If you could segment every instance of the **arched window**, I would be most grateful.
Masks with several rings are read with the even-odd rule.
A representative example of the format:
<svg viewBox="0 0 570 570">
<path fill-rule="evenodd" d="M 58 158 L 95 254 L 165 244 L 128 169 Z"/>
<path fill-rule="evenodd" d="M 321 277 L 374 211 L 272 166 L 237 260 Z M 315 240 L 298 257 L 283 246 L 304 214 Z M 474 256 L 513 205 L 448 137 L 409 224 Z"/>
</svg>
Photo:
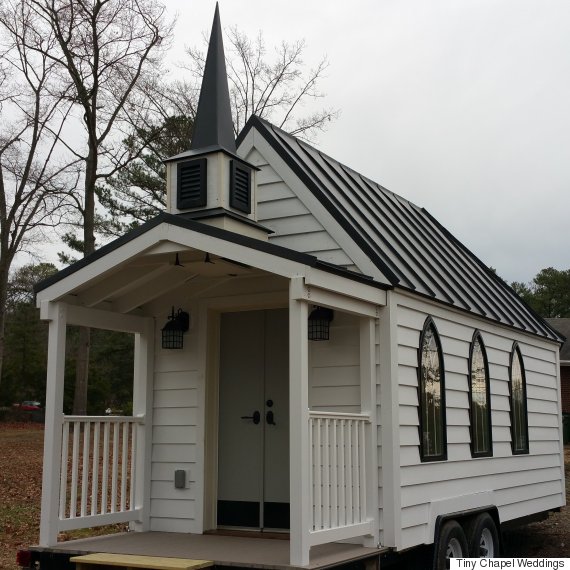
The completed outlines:
<svg viewBox="0 0 570 570">
<path fill-rule="evenodd" d="M 420 414 L 420 452 L 422 461 L 443 460 L 447 458 L 446 441 L 445 400 L 444 371 L 443 355 L 438 333 L 433 321 L 429 316 L 426 321 L 420 338 L 419 355 L 419 392 Z"/>
<path fill-rule="evenodd" d="M 528 428 L 526 384 L 524 366 L 521 352 L 517 343 L 515 343 L 511 352 L 509 374 L 510 402 L 511 430 L 511 445 L 513 454 L 523 454 L 529 452 Z"/>
<path fill-rule="evenodd" d="M 470 410 L 471 451 L 472 457 L 492 456 L 492 437 L 489 370 L 485 347 L 480 333 L 476 331 L 472 340 L 469 364 L 470 373 L 469 382 Z"/>
</svg>

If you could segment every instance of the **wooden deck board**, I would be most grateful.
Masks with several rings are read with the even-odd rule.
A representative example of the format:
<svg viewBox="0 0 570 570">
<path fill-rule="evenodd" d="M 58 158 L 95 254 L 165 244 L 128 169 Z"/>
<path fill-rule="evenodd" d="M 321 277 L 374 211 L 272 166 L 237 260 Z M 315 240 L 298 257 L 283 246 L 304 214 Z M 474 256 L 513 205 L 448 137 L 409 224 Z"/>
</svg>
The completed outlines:
<svg viewBox="0 0 570 570">
<path fill-rule="evenodd" d="M 131 532 L 69 541 L 49 548 L 35 547 L 34 550 L 45 550 L 71 553 L 75 555 L 94 553 L 110 553 L 208 560 L 212 560 L 216 565 L 237 566 L 275 570 L 288 570 L 292 568 L 289 564 L 289 540 L 261 539 L 232 536 L 184 534 L 178 533 L 150 532 L 142 533 Z M 378 555 L 384 550 L 343 543 L 333 543 L 316 546 L 312 548 L 309 568 L 316 570 Z"/>
<path fill-rule="evenodd" d="M 199 570 L 213 565 L 212 561 L 183 559 L 177 558 L 144 556 L 136 555 L 127 555 L 108 553 L 96 553 L 73 557 L 69 560 L 75 563 L 78 570 L 89 569 L 100 566 L 126 568 L 130 569 L 139 568 L 149 570 Z"/>
</svg>

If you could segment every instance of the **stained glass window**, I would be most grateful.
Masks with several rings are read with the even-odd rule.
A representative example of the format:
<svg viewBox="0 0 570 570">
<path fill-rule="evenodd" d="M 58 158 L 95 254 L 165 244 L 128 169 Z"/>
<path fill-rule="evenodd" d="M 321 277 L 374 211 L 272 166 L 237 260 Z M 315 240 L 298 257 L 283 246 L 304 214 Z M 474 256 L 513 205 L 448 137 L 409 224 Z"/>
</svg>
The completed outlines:
<svg viewBox="0 0 570 570">
<path fill-rule="evenodd" d="M 471 446 L 472 456 L 492 456 L 492 439 L 489 374 L 485 348 L 480 334 L 476 332 L 471 346 L 470 367 L 470 409 L 471 431 Z"/>
<path fill-rule="evenodd" d="M 435 326 L 432 320 L 428 318 L 421 336 L 419 356 L 420 362 L 419 372 L 420 406 L 421 456 L 423 460 L 431 460 L 446 459 L 446 441 L 445 400 L 443 358 L 439 337 Z"/>
<path fill-rule="evenodd" d="M 512 451 L 514 454 L 529 453 L 528 428 L 528 423 L 526 399 L 526 384 L 523 360 L 520 349 L 516 343 L 511 353 L 510 376 L 510 395 L 511 417 L 511 439 Z"/>
</svg>

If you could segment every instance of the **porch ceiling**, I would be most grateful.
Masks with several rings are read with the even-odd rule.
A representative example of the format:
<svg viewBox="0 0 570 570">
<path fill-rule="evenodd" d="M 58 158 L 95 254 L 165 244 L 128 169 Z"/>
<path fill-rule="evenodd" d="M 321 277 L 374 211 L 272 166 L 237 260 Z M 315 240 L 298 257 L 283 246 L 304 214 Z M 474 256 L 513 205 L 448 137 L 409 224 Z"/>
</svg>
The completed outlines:
<svg viewBox="0 0 570 570">
<path fill-rule="evenodd" d="M 371 278 L 319 261 L 316 257 L 253 238 L 169 214 L 164 213 L 35 286 L 38 307 L 59 301 L 87 308 L 97 308 L 121 314 L 135 313 L 143 315 L 152 315 L 153 308 L 182 294 L 187 299 L 211 293 L 215 287 L 215 295 L 232 294 L 239 288 L 244 295 L 255 290 L 246 286 L 258 278 L 257 291 L 286 291 L 288 280 L 298 277 L 304 278 L 307 284 L 343 294 L 349 287 L 352 297 L 383 306 L 386 302 L 386 287 Z"/>
<path fill-rule="evenodd" d="M 126 314 L 135 311 L 145 313 L 149 304 L 183 287 L 186 296 L 196 296 L 213 289 L 226 282 L 264 276 L 266 272 L 204 251 L 180 246 L 174 243 L 168 244 L 162 243 L 156 251 L 152 249 L 109 271 L 103 276 L 98 276 L 71 291 L 64 299 L 76 305 L 92 308 L 100 308 L 114 312 Z"/>
</svg>

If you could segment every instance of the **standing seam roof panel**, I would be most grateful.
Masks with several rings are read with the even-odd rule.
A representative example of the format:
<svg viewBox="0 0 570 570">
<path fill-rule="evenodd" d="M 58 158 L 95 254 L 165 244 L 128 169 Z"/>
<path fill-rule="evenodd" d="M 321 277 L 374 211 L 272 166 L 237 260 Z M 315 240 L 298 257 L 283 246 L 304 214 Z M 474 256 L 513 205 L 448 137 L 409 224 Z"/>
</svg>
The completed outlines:
<svg viewBox="0 0 570 570">
<path fill-rule="evenodd" d="M 341 226 L 391 281 L 393 285 L 496 322 L 560 342 L 562 338 L 537 315 L 504 283 L 495 275 L 428 212 L 361 175 L 320 151 L 254 115 L 238 138 L 238 144 L 254 126 Z"/>
<path fill-rule="evenodd" d="M 351 201 L 345 194 L 340 186 L 333 181 L 331 177 L 312 155 L 307 154 L 308 158 L 312 161 L 313 165 L 320 170 L 327 179 L 329 183 L 333 185 L 338 193 L 344 198 L 343 209 L 348 214 L 349 210 L 347 206 L 349 206 L 353 213 L 349 215 L 352 223 L 368 227 L 371 231 L 363 236 L 372 246 L 376 246 L 376 241 L 370 237 L 375 234 L 378 239 L 382 236 L 374 230 L 374 225 L 368 220 L 362 218 L 358 219 L 355 218 L 359 211 Z M 406 261 L 402 252 L 406 252 L 409 257 L 406 247 L 403 245 L 394 232 L 390 232 L 393 241 L 398 244 L 399 253 L 393 244 L 391 244 L 392 250 L 397 253 L 400 261 L 406 264 L 425 290 L 432 296 L 435 297 L 435 293 L 420 276 L 412 268 L 409 261 Z M 330 195 L 335 196 L 325 182 L 321 188 Z M 324 160 L 322 155 L 320 159 Z"/>
</svg>

